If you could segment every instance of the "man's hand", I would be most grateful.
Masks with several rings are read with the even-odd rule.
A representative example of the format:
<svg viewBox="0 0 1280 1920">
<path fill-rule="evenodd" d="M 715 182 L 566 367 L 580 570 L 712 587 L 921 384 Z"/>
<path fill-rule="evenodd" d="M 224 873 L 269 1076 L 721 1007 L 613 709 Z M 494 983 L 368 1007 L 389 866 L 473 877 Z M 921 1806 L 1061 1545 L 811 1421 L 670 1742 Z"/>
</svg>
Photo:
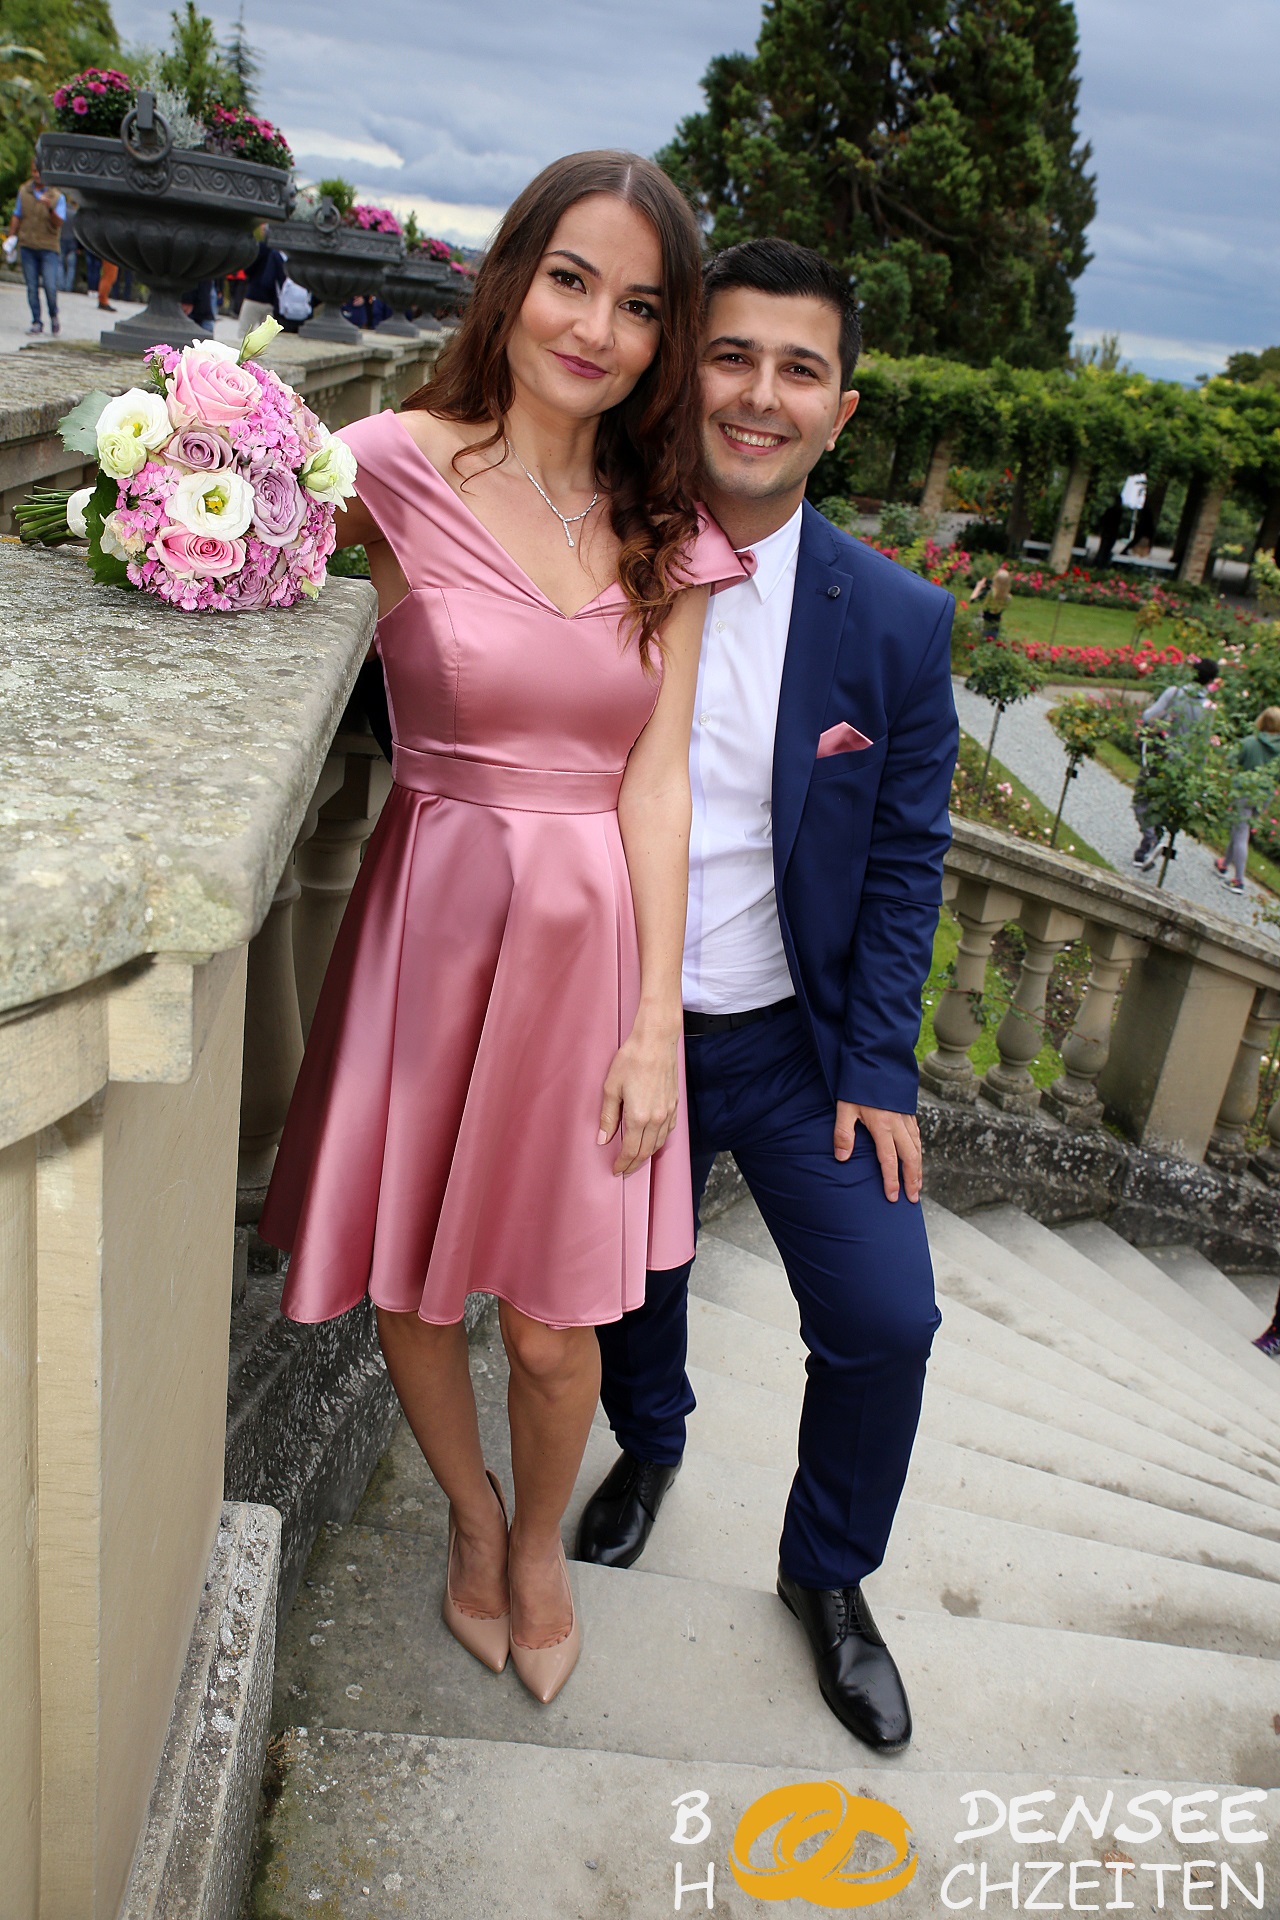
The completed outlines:
<svg viewBox="0 0 1280 1920">
<path fill-rule="evenodd" d="M 897 1201 L 900 1185 L 899 1166 L 909 1201 L 918 1202 L 922 1186 L 922 1153 L 917 1118 L 913 1115 L 838 1100 L 834 1136 L 834 1154 L 837 1161 L 847 1161 L 853 1152 L 857 1124 L 863 1124 L 873 1140 L 882 1175 L 886 1196 L 891 1201 Z"/>
</svg>

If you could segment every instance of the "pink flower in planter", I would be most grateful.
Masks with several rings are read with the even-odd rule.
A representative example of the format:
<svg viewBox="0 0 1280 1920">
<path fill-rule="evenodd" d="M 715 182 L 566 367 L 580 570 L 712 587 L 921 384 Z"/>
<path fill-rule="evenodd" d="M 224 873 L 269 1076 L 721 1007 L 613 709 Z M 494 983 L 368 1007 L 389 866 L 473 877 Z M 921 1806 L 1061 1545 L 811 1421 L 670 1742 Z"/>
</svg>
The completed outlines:
<svg viewBox="0 0 1280 1920">
<path fill-rule="evenodd" d="M 76 95 L 71 102 L 73 112 L 78 115 L 83 115 L 87 113 L 88 109 L 87 103 L 83 95 Z"/>
</svg>

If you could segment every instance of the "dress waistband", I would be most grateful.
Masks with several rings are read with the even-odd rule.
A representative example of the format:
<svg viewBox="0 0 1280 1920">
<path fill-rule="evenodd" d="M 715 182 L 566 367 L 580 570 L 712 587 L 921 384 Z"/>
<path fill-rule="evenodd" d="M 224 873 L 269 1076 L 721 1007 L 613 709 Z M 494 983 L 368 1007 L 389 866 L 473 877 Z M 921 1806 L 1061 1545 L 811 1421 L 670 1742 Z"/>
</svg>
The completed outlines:
<svg viewBox="0 0 1280 1920">
<path fill-rule="evenodd" d="M 395 782 L 409 789 L 483 806 L 535 812 L 572 814 L 609 812 L 616 810 L 624 770 L 612 772 L 564 771 L 517 767 L 416 750 L 394 743 L 392 769 Z"/>
</svg>

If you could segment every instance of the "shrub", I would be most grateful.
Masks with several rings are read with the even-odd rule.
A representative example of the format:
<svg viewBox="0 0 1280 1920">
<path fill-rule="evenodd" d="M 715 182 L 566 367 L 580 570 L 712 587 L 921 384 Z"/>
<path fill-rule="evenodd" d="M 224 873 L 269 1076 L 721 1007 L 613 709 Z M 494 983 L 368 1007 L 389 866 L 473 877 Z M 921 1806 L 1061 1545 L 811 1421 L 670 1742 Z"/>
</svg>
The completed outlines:
<svg viewBox="0 0 1280 1920">
<path fill-rule="evenodd" d="M 256 163 L 288 170 L 293 164 L 292 152 L 282 133 L 270 122 L 244 108 L 232 108 L 215 103 L 209 113 L 207 147 L 211 150 Z"/>
</svg>

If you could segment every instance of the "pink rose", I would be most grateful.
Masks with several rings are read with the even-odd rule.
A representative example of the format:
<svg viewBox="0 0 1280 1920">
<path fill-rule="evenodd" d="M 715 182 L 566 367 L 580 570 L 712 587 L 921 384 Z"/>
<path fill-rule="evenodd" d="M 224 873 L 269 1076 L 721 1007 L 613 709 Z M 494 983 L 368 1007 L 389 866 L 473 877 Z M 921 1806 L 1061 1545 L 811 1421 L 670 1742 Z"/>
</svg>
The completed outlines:
<svg viewBox="0 0 1280 1920">
<path fill-rule="evenodd" d="M 199 425 L 207 427 L 224 427 L 246 419 L 260 403 L 260 390 L 251 373 L 230 359 L 205 353 L 200 348 L 186 348 L 174 372 L 167 381 L 169 411 L 176 427 Z"/>
<path fill-rule="evenodd" d="M 234 464 L 235 456 L 229 441 L 209 428 L 198 425 L 181 429 L 169 443 L 165 450 L 165 459 L 193 471 L 212 471 Z"/>
<path fill-rule="evenodd" d="M 296 538 L 305 520 L 309 504 L 308 498 L 292 473 L 282 466 L 265 463 L 250 469 L 248 477 L 254 493 L 253 530 L 264 543 L 274 546 L 286 546 Z"/>
<path fill-rule="evenodd" d="M 243 539 L 226 540 L 170 525 L 162 528 L 156 535 L 149 552 L 173 574 L 182 577 L 219 578 L 238 573 L 247 558 Z"/>
</svg>

